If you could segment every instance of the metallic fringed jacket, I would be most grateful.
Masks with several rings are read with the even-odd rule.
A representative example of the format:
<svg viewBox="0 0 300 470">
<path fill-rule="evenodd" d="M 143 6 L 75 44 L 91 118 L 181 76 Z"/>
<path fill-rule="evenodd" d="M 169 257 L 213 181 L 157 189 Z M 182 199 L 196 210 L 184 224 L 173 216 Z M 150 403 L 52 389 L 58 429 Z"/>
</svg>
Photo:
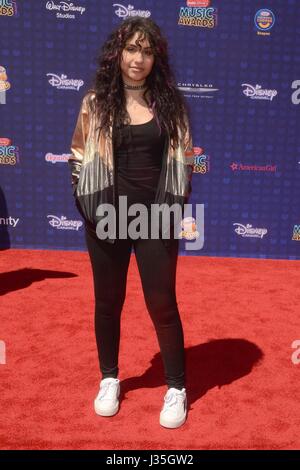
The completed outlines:
<svg viewBox="0 0 300 470">
<path fill-rule="evenodd" d="M 96 225 L 102 217 L 95 214 L 100 204 L 115 204 L 116 199 L 115 182 L 115 167 L 113 147 L 112 125 L 110 129 L 109 138 L 104 136 L 97 123 L 94 102 L 96 93 L 90 92 L 83 98 L 71 144 L 71 155 L 68 161 L 71 170 L 73 193 L 78 210 L 91 230 L 96 231 Z M 180 127 L 178 130 L 180 138 L 178 147 L 174 150 L 170 143 L 169 135 L 167 136 L 163 156 L 161 171 L 154 203 L 159 204 L 166 204 L 170 206 L 175 203 L 179 203 L 183 207 L 188 201 L 191 191 L 191 181 L 193 169 L 193 161 L 194 157 L 192 139 L 188 122 L 186 118 L 187 132 L 183 136 Z M 108 238 L 104 240 L 110 243 L 115 243 L 115 238 Z"/>
</svg>

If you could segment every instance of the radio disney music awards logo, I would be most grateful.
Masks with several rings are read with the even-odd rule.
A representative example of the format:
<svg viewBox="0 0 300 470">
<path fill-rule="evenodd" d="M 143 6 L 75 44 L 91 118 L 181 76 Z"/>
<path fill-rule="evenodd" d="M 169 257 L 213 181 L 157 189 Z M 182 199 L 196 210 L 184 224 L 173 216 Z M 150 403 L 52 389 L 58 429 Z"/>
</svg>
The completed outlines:
<svg viewBox="0 0 300 470">
<path fill-rule="evenodd" d="M 291 96 L 291 100 L 294 105 L 298 105 L 300 102 L 300 80 L 294 80 L 292 83 L 291 88 L 295 90 L 292 94 Z"/>
<path fill-rule="evenodd" d="M 70 154 L 54 154 L 50 152 L 48 152 L 45 156 L 45 161 L 54 164 L 58 162 L 63 163 L 67 163 L 69 158 L 72 155 Z"/>
<path fill-rule="evenodd" d="M 48 221 L 51 226 L 52 227 L 59 230 L 74 230 L 78 231 L 79 229 L 83 224 L 83 222 L 79 220 L 69 220 L 64 216 L 58 217 L 54 215 L 47 215 Z"/>
<path fill-rule="evenodd" d="M 293 229 L 292 240 L 297 241 L 299 241 L 300 243 L 300 225 L 297 225 L 295 224 Z"/>
<path fill-rule="evenodd" d="M 214 87 L 212 84 L 206 84 L 186 82 L 178 82 L 177 84 L 177 88 L 183 92 L 184 96 L 191 98 L 211 99 L 214 98 L 215 94 L 219 89 Z"/>
<path fill-rule="evenodd" d="M 20 162 L 19 157 L 19 147 L 15 145 L 12 145 L 11 140 L 7 138 L 1 138 L 0 136 L 0 165 L 15 165 Z"/>
<path fill-rule="evenodd" d="M 6 93 L 11 87 L 11 85 L 8 79 L 5 67 L 1 66 L 0 67 L 0 104 L 6 104 Z"/>
<path fill-rule="evenodd" d="M 271 10 L 267 9 L 261 9 L 256 12 L 256 13 L 254 17 L 254 24 L 258 31 L 257 30 L 257 35 L 262 35 L 269 36 L 271 32 L 269 32 L 274 25 L 275 21 L 275 16 L 273 12 Z"/>
<path fill-rule="evenodd" d="M 127 7 L 121 4 L 115 3 L 113 3 L 112 7 L 116 7 L 114 12 L 118 17 L 122 18 L 126 18 L 132 16 L 138 16 L 142 17 L 147 18 L 151 16 L 151 12 L 148 10 L 135 9 L 133 5 L 129 4 L 128 5 Z"/>
<path fill-rule="evenodd" d="M 244 95 L 251 99 L 265 100 L 269 100 L 272 101 L 275 96 L 277 96 L 278 92 L 277 90 L 273 89 L 263 89 L 261 85 L 256 84 L 255 87 L 250 84 L 245 83 L 240 86 L 245 87 L 242 91 Z"/>
<path fill-rule="evenodd" d="M 46 6 L 47 10 L 56 12 L 56 18 L 63 19 L 76 19 L 76 13 L 77 14 L 79 14 L 77 16 L 82 15 L 85 13 L 86 9 L 85 7 L 81 6 L 74 5 L 74 3 L 65 1 L 56 2 L 52 0 L 53 1 L 47 1 Z"/>
<path fill-rule="evenodd" d="M 187 6 L 192 7 L 206 7 L 210 6 L 210 4 L 211 0 L 187 0 Z"/>
<path fill-rule="evenodd" d="M 70 90 L 74 90 L 79 91 L 80 87 L 84 86 L 84 81 L 80 79 L 68 79 L 66 75 L 62 74 L 59 76 L 55 74 L 51 73 L 46 73 L 47 77 L 51 77 L 48 81 L 50 85 L 58 89 Z"/>
<path fill-rule="evenodd" d="M 274 174 L 277 170 L 277 165 L 269 165 L 271 164 L 263 165 L 259 165 L 255 164 L 251 165 L 235 162 L 233 162 L 228 166 L 230 167 L 232 171 L 251 171 L 270 172 L 274 172 Z"/>
<path fill-rule="evenodd" d="M 0 16 L 16 16 L 17 14 L 17 2 L 13 0 L 0 0 Z"/>
<path fill-rule="evenodd" d="M 193 173 L 197 173 L 204 174 L 208 173 L 210 170 L 210 157 L 206 154 L 205 153 L 203 148 L 199 147 L 194 147 L 194 154 L 195 154 L 194 158 Z"/>
<path fill-rule="evenodd" d="M 187 0 L 186 5 L 188 6 L 180 7 L 178 23 L 179 25 L 188 26 L 192 26 L 212 29 L 217 26 L 217 8 L 210 6 L 210 0 L 205 1 L 197 0 Z"/>
<path fill-rule="evenodd" d="M 265 228 L 255 228 L 250 224 L 245 225 L 238 223 L 233 223 L 233 226 L 237 226 L 234 230 L 236 234 L 241 236 L 244 237 L 257 238 L 261 238 L 261 239 L 267 234 L 268 230 Z"/>
</svg>

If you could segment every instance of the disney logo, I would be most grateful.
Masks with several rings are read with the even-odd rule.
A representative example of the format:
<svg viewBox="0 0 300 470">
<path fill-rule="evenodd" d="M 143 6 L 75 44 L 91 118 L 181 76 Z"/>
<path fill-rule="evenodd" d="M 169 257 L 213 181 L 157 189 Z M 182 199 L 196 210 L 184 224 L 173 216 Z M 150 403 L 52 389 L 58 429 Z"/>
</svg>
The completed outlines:
<svg viewBox="0 0 300 470">
<path fill-rule="evenodd" d="M 129 4 L 127 8 L 123 5 L 119 4 L 113 4 L 113 7 L 118 7 L 115 11 L 115 13 L 118 17 L 123 18 L 127 17 L 128 16 L 139 16 L 147 18 L 152 14 L 149 10 L 134 10 L 134 6 Z"/>
<path fill-rule="evenodd" d="M 242 84 L 242 86 L 248 87 L 243 90 L 244 95 L 253 99 L 267 99 L 271 101 L 278 93 L 277 90 L 273 89 L 264 89 L 259 85 L 257 83 L 255 87 L 249 84 L 244 83 L 246 84 Z"/>
<path fill-rule="evenodd" d="M 67 220 L 65 216 L 61 216 L 61 218 L 58 217 L 54 215 L 48 215 L 47 218 L 52 218 L 49 222 L 50 225 L 55 228 L 62 229 L 77 230 L 83 225 L 83 221 L 73 220 Z"/>
<path fill-rule="evenodd" d="M 50 73 L 47 73 L 47 76 L 50 76 L 49 82 L 52 86 L 60 88 L 75 89 L 78 91 L 81 86 L 83 86 L 84 82 L 83 80 L 69 79 L 68 79 L 66 75 L 63 74 L 59 77 L 58 75 Z"/>
<path fill-rule="evenodd" d="M 261 228 L 253 228 L 251 224 L 247 224 L 247 226 L 238 223 L 234 223 L 233 225 L 238 227 L 234 231 L 239 235 L 251 237 L 255 237 L 262 238 L 267 233 L 267 229 Z"/>
<path fill-rule="evenodd" d="M 79 6 L 75 6 L 73 3 L 69 3 L 62 1 L 61 0 L 60 4 L 55 4 L 54 1 L 48 1 L 46 5 L 46 9 L 51 10 L 60 10 L 68 12 L 69 11 L 77 11 L 83 14 L 87 8 Z"/>
</svg>

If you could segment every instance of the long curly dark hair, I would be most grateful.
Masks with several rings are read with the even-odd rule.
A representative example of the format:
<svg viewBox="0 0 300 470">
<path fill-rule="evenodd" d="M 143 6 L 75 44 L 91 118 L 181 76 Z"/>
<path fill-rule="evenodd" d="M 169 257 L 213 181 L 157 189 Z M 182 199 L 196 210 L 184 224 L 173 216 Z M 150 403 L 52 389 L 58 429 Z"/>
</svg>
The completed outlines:
<svg viewBox="0 0 300 470">
<path fill-rule="evenodd" d="M 163 129 L 169 136 L 173 149 L 179 145 L 178 124 L 184 136 L 187 129 L 185 118 L 189 119 L 189 109 L 183 96 L 177 88 L 173 73 L 169 65 L 167 40 L 163 36 L 159 27 L 152 19 L 135 16 L 125 20 L 111 33 L 101 49 L 97 61 L 97 70 L 91 87 L 96 96 L 95 103 L 95 111 L 99 120 L 99 127 L 109 136 L 109 126 L 113 125 L 116 131 L 130 123 L 130 117 L 126 110 L 126 102 L 120 65 L 121 56 L 127 41 L 133 37 L 136 32 L 140 32 L 140 37 L 148 39 L 154 55 L 154 63 L 150 73 L 145 80 L 146 87 L 143 94 L 143 98 L 152 110 L 160 130 Z M 150 98 L 147 100 L 147 93 Z"/>
</svg>

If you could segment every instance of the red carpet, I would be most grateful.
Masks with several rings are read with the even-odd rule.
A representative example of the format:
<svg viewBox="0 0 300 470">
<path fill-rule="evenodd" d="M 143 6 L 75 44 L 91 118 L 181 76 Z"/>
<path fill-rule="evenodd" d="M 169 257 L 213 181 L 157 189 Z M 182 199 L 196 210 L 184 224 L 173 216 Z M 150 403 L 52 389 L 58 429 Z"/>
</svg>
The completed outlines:
<svg viewBox="0 0 300 470">
<path fill-rule="evenodd" d="M 6 343 L 6 364 L 0 364 L 0 449 L 298 449 L 300 420 L 299 378 L 300 366 L 292 362 L 292 342 L 300 337 L 299 305 L 300 301 L 299 285 L 300 281 L 299 261 L 265 260 L 199 257 L 180 257 L 178 266 L 177 297 L 185 333 L 188 381 L 189 413 L 186 425 L 173 431 L 160 427 L 158 419 L 166 389 L 156 336 L 145 306 L 134 255 L 131 260 L 128 278 L 127 296 L 123 312 L 120 358 L 120 376 L 123 395 L 120 411 L 114 418 L 97 417 L 93 410 L 93 400 L 98 390 L 99 375 L 93 327 L 93 304 L 92 275 L 87 253 L 12 249 L 1 252 L 1 272 L 0 276 L 1 304 L 0 340 Z"/>
</svg>

